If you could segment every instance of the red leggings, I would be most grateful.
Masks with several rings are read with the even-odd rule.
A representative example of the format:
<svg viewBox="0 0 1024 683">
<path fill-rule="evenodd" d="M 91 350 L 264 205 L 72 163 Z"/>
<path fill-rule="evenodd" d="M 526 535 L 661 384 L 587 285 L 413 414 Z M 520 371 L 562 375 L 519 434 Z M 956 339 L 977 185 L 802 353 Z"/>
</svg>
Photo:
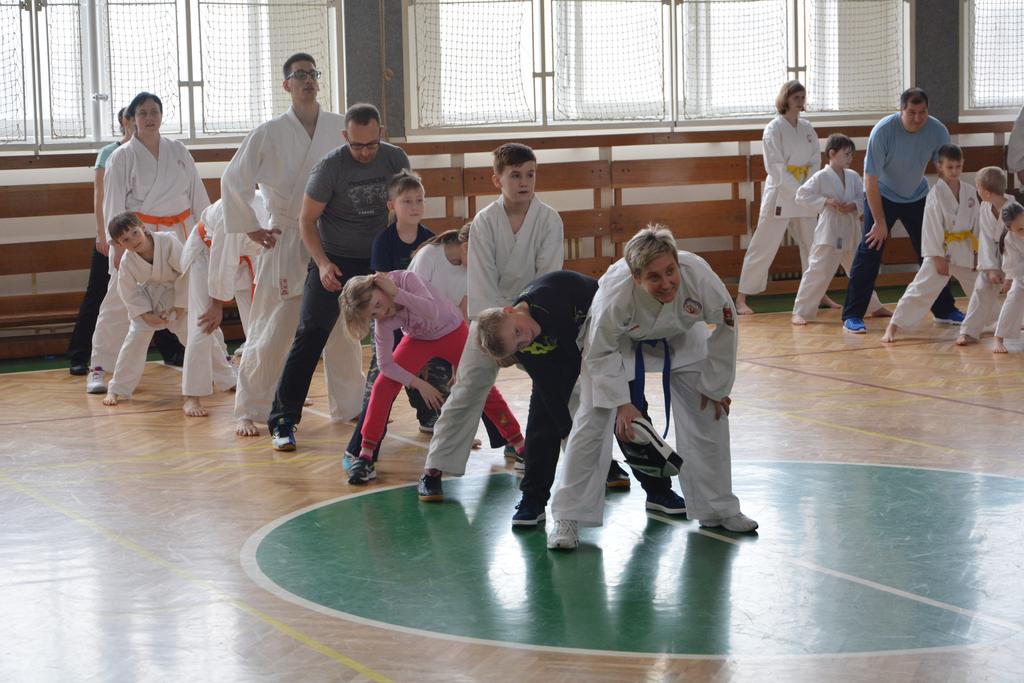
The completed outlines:
<svg viewBox="0 0 1024 683">
<path fill-rule="evenodd" d="M 454 374 L 457 369 L 468 335 L 468 327 L 464 321 L 460 326 L 445 336 L 435 340 L 415 339 L 409 336 L 403 337 L 393 352 L 393 361 L 407 371 L 417 374 L 431 358 L 441 358 L 451 363 Z M 367 440 L 376 446 L 382 437 L 391 407 L 402 387 L 401 383 L 385 376 L 383 371 L 377 378 L 373 385 L 361 432 L 365 449 Z M 510 443 L 522 438 L 520 426 L 497 388 L 492 386 L 485 402 L 484 413 L 495 425 L 503 438 Z"/>
</svg>

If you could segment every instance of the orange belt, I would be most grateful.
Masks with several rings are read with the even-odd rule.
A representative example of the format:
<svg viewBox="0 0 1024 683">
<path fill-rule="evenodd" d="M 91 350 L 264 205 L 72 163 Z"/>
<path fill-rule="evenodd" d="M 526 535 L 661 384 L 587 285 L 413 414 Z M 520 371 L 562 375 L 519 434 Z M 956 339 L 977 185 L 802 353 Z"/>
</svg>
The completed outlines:
<svg viewBox="0 0 1024 683">
<path fill-rule="evenodd" d="M 254 294 L 255 286 L 253 265 L 250 257 L 244 255 L 240 257 L 239 264 L 246 264 L 250 277 L 253 281 L 253 284 L 251 288 L 251 295 Z M 204 223 L 199 221 L 196 226 L 200 237 L 204 243 L 208 248 L 212 246 L 212 240 L 208 238 Z"/>
<path fill-rule="evenodd" d="M 172 216 L 152 216 L 138 212 L 134 212 L 137 217 L 143 222 L 149 224 L 167 226 L 172 226 L 183 223 L 191 214 L 191 210 L 187 209 L 179 214 Z"/>
</svg>

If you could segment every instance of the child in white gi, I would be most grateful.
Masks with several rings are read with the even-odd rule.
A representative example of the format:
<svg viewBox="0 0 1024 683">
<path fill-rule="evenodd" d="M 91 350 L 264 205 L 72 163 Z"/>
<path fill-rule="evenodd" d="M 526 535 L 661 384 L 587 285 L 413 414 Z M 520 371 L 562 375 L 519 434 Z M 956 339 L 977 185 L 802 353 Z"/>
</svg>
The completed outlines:
<svg viewBox="0 0 1024 683">
<path fill-rule="evenodd" d="M 977 227 L 979 212 L 979 203 L 974 187 L 960 183 L 963 165 L 963 152 L 957 145 L 947 144 L 940 147 L 937 154 L 939 179 L 927 195 L 922 228 L 921 251 L 923 262 L 915 277 L 901 298 L 881 342 L 893 343 L 899 328 L 912 328 L 918 325 L 952 275 L 956 278 L 968 297 L 972 296 L 976 275 L 974 270 L 977 247 Z"/>
<path fill-rule="evenodd" d="M 130 398 L 143 373 L 147 351 L 154 332 L 160 329 L 170 329 L 183 343 L 186 337 L 185 310 L 188 296 L 187 279 L 183 274 L 181 264 L 182 245 L 178 238 L 168 233 L 152 233 L 134 213 L 124 212 L 113 217 L 107 226 L 112 242 L 126 250 L 118 271 L 118 290 L 130 316 L 129 330 L 118 354 L 113 377 L 109 384 L 103 403 L 109 406 L 117 405 L 120 398 Z"/>
<path fill-rule="evenodd" d="M 1001 216 L 1001 211 L 1008 201 L 1013 201 L 1013 196 L 1005 194 L 1007 186 L 1007 173 L 994 165 L 979 170 L 975 177 L 976 188 L 981 201 L 979 216 L 977 276 L 974 289 L 956 344 L 961 346 L 977 343 L 984 328 L 995 321 L 1000 311 L 1000 293 L 1005 293 L 999 243 L 1005 229 Z"/>
<path fill-rule="evenodd" d="M 853 141 L 844 134 L 833 134 L 827 140 L 825 149 L 828 165 L 816 173 L 796 191 L 796 204 L 820 213 L 806 269 L 801 279 L 793 310 L 792 325 L 803 325 L 816 317 L 819 305 L 840 263 L 848 275 L 852 262 L 854 249 L 860 234 L 860 223 L 864 208 L 864 188 L 860 176 L 850 168 L 855 148 Z M 873 293 L 869 310 L 876 311 L 882 308 L 877 296 Z"/>
<path fill-rule="evenodd" d="M 677 250 L 672 232 L 659 226 L 643 229 L 624 246 L 624 258 L 612 265 L 600 280 L 583 337 L 583 359 L 580 380 L 580 401 L 566 448 L 561 479 L 550 504 L 556 524 L 548 539 L 548 548 L 572 549 L 578 546 L 578 525 L 599 526 L 603 521 L 604 479 L 612 451 L 604 446 L 614 429 L 621 440 L 633 440 L 632 420 L 642 415 L 631 399 L 628 384 L 637 368 L 632 361 L 637 343 L 662 339 L 672 351 L 662 361 L 670 364 L 671 405 L 675 423 L 676 449 L 684 458 L 680 479 L 688 515 L 707 527 L 721 527 L 734 532 L 751 532 L 758 524 L 743 514 L 732 490 L 728 417 L 736 368 L 737 334 L 733 304 L 724 284 L 703 259 L 691 253 Z M 707 337 L 708 323 L 716 327 Z"/>
<path fill-rule="evenodd" d="M 183 369 L 182 390 L 185 399 L 183 410 L 187 416 L 196 417 L 206 416 L 207 412 L 201 402 L 201 397 L 211 395 L 215 389 L 226 390 L 236 386 L 237 372 L 227 359 L 227 351 L 220 325 L 222 321 L 224 301 L 236 299 L 244 333 L 248 327 L 248 315 L 252 300 L 253 262 L 259 251 L 255 242 L 240 234 L 225 234 L 221 200 L 217 200 L 206 209 L 184 245 L 181 267 L 188 275 L 188 338 Z M 261 194 L 256 192 L 253 208 L 264 222 L 268 220 Z"/>
<path fill-rule="evenodd" d="M 1008 353 L 1003 340 L 1014 340 L 1019 338 L 1024 317 L 1024 206 L 1012 200 L 1002 208 L 1001 218 L 1006 228 L 999 245 L 1002 256 L 1002 269 L 1006 277 L 1012 284 L 1004 304 L 1000 312 L 995 332 L 993 353 Z"/>
<path fill-rule="evenodd" d="M 563 225 L 558 213 L 535 197 L 537 166 L 536 157 L 528 146 L 509 142 L 495 149 L 492 181 L 502 196 L 478 213 L 472 224 L 468 264 L 468 313 L 472 320 L 483 309 L 511 305 L 525 286 L 544 273 L 561 269 L 563 261 Z M 476 325 L 473 321 L 449 399 L 445 403 L 435 426 L 418 492 L 422 501 L 442 500 L 441 473 L 464 475 L 478 420 L 499 369 L 497 363 L 475 345 Z M 520 454 L 524 446 L 521 442 L 511 444 Z"/>
</svg>

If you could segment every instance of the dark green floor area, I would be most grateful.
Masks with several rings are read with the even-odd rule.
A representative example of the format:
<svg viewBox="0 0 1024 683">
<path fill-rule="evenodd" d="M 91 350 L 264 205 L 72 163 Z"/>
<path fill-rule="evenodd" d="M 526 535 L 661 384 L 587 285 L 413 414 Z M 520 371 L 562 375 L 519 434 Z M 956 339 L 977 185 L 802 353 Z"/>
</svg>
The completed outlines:
<svg viewBox="0 0 1024 683">
<path fill-rule="evenodd" d="M 543 529 L 513 530 L 509 521 L 519 495 L 516 478 L 507 473 L 446 481 L 444 503 L 419 503 L 414 486 L 385 489 L 323 505 L 284 522 L 267 533 L 254 552 L 259 568 L 278 590 L 344 614 L 438 634 L 528 645 L 608 651 L 702 655 L 801 655 L 891 651 L 963 646 L 1001 640 L 1020 632 L 1024 617 L 1024 594 L 1010 577 L 1023 557 L 1014 520 L 1024 513 L 1024 481 L 965 473 L 863 465 L 787 462 L 735 463 L 734 478 L 745 510 L 761 522 L 760 536 L 700 533 L 696 521 L 669 522 L 645 515 L 643 491 L 606 495 L 605 527 L 581 529 L 581 547 L 575 552 L 548 551 Z"/>
</svg>

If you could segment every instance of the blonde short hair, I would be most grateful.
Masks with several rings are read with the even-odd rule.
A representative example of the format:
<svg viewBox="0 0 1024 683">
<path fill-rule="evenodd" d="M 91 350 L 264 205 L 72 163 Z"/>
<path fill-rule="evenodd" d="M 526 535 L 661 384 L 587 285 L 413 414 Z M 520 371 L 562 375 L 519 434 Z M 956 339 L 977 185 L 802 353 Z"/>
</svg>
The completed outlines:
<svg viewBox="0 0 1024 683">
<path fill-rule="evenodd" d="M 1007 173 L 1002 169 L 995 166 L 988 166 L 979 170 L 975 177 L 977 184 L 984 189 L 990 192 L 1001 195 L 1006 193 L 1007 185 Z"/>
<path fill-rule="evenodd" d="M 346 329 L 350 337 L 359 341 L 369 333 L 371 319 L 368 310 L 373 292 L 378 289 L 371 274 L 351 277 L 346 283 L 339 299 L 339 304 Z"/>
<path fill-rule="evenodd" d="M 658 224 L 650 224 L 636 233 L 626 244 L 623 250 L 623 256 L 633 276 L 639 276 L 652 261 L 662 254 L 676 255 L 678 251 L 674 235 L 666 226 Z"/>
<path fill-rule="evenodd" d="M 486 309 L 479 313 L 476 319 L 477 332 L 476 337 L 477 344 L 484 353 L 496 359 L 505 358 L 515 353 L 516 349 L 507 349 L 504 345 L 504 340 L 502 336 L 506 323 L 510 318 L 510 314 L 500 307 Z"/>
<path fill-rule="evenodd" d="M 783 84 L 775 100 L 775 106 L 778 113 L 783 114 L 787 113 L 789 108 L 788 101 L 791 96 L 799 92 L 806 92 L 805 86 L 797 80 L 791 80 Z"/>
</svg>

